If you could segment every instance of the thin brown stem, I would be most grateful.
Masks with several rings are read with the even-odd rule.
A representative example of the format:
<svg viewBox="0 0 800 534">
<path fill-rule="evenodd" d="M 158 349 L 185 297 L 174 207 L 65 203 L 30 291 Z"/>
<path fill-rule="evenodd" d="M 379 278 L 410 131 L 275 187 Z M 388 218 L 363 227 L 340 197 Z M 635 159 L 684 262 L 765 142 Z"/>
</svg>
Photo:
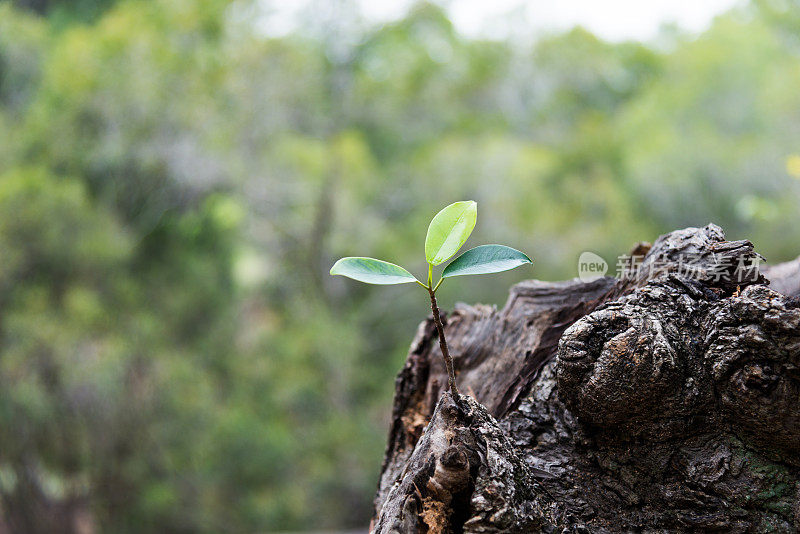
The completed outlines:
<svg viewBox="0 0 800 534">
<path fill-rule="evenodd" d="M 454 368 L 445 337 L 444 330 L 436 300 L 435 293 L 432 289 L 428 288 L 431 301 L 431 307 L 436 327 L 438 332 L 440 348 L 443 356 L 448 374 L 448 383 L 451 394 L 456 402 L 460 399 L 455 379 Z"/>
</svg>

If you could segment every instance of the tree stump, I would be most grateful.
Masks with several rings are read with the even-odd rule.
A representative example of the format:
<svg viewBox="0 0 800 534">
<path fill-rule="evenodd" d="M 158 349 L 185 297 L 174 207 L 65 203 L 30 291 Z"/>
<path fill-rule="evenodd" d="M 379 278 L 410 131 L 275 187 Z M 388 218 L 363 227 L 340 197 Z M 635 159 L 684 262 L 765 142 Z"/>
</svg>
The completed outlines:
<svg viewBox="0 0 800 534">
<path fill-rule="evenodd" d="M 800 531 L 800 260 L 759 270 L 759 258 L 749 241 L 726 241 L 720 228 L 711 225 L 671 232 L 650 245 L 638 245 L 642 258 L 631 258 L 624 277 L 550 283 L 529 280 L 513 287 L 504 308 L 459 305 L 447 318 L 446 331 L 462 395 L 457 403 L 446 389 L 447 379 L 431 318 L 421 324 L 396 383 L 393 418 L 376 498 L 373 533 L 606 532 L 795 532 Z"/>
</svg>

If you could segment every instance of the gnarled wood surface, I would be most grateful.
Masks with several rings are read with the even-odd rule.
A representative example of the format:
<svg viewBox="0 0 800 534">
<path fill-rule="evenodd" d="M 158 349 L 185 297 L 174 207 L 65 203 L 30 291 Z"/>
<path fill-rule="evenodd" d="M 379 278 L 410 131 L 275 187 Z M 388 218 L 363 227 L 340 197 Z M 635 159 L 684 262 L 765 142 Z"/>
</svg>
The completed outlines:
<svg viewBox="0 0 800 534">
<path fill-rule="evenodd" d="M 555 283 L 528 281 L 514 287 L 502 311 L 484 306 L 460 306 L 447 318 L 446 331 L 461 391 L 469 394 L 456 403 L 449 393 L 442 395 L 447 379 L 431 320 L 421 324 L 404 367 L 397 379 L 392 426 L 375 503 L 374 532 L 393 532 L 797 532 L 800 528 L 800 261 L 764 268 L 749 241 L 728 242 L 717 226 L 675 231 L 637 249 L 645 254 L 622 279 L 603 278 L 587 283 L 577 280 Z"/>
</svg>

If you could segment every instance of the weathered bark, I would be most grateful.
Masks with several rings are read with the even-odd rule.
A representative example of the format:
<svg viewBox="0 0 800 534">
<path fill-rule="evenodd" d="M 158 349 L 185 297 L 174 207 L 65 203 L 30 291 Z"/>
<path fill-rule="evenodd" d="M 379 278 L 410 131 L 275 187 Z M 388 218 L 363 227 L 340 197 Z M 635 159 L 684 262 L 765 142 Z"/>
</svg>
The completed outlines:
<svg viewBox="0 0 800 534">
<path fill-rule="evenodd" d="M 718 226 L 676 231 L 639 250 L 648 254 L 623 277 L 553 283 L 530 281 L 514 286 L 504 309 L 458 305 L 445 326 L 460 390 L 472 397 L 457 405 L 444 389 L 447 379 L 431 319 L 421 324 L 406 363 L 396 382 L 393 421 L 375 504 L 374 532 L 617 532 L 640 531 L 796 532 L 800 527 L 800 298 L 800 260 L 758 271 L 758 256 L 748 241 L 727 242 Z"/>
<path fill-rule="evenodd" d="M 796 297 L 800 297 L 800 256 L 794 260 L 772 266 L 765 267 L 762 271 L 765 276 L 770 282 L 770 288 L 784 295 Z"/>
</svg>

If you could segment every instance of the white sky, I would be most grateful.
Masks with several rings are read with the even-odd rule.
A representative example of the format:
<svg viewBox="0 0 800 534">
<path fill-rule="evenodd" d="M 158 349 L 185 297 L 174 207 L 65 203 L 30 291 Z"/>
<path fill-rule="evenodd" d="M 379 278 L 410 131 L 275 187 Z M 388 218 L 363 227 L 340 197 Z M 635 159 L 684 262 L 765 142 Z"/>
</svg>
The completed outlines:
<svg viewBox="0 0 800 534">
<path fill-rule="evenodd" d="M 673 23 L 690 32 L 700 32 L 707 28 L 713 18 L 738 4 L 738 0 L 438 0 L 445 7 L 458 30 L 466 35 L 499 38 L 510 36 L 534 36 L 538 33 L 561 30 L 580 25 L 608 40 L 616 41 L 632 39 L 650 40 L 656 37 L 659 27 L 664 24 Z M 296 27 L 299 13 L 321 0 L 265 0 L 266 8 L 271 14 L 263 20 L 262 29 L 269 34 L 283 34 Z M 399 18 L 414 4 L 415 0 L 356 0 L 369 22 L 380 22 Z"/>
</svg>

